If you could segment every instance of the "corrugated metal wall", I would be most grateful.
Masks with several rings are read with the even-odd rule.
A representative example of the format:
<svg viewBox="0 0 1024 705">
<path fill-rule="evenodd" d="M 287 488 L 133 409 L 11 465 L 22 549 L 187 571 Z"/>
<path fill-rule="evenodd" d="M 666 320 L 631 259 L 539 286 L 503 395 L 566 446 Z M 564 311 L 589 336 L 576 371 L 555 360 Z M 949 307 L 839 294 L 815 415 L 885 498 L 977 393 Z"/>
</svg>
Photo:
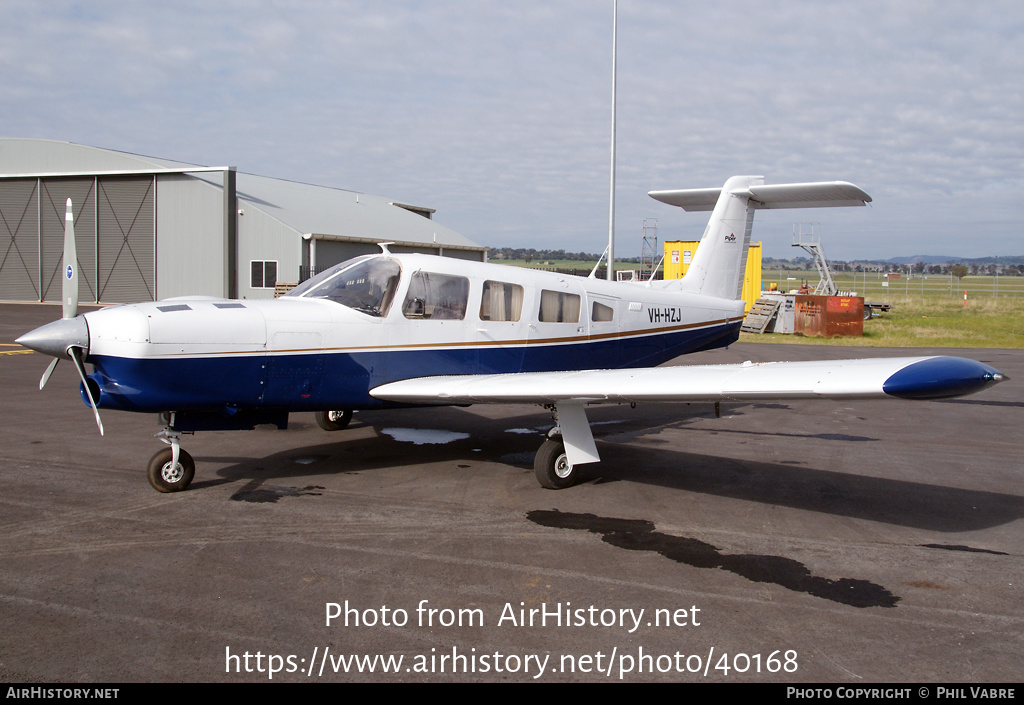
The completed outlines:
<svg viewBox="0 0 1024 705">
<path fill-rule="evenodd" d="M 157 212 L 157 299 L 188 295 L 228 296 L 227 263 L 227 250 L 224 234 L 223 218 L 224 200 L 222 188 L 184 174 L 158 175 L 157 184 L 158 205 Z"/>
<path fill-rule="evenodd" d="M 40 300 L 39 252 L 39 216 L 37 192 L 38 183 L 36 179 L 0 182 L 0 300 L 20 300 L 25 301 Z"/>
<path fill-rule="evenodd" d="M 96 282 L 96 219 L 95 178 L 91 177 L 48 179 L 41 181 L 41 195 L 40 212 L 42 224 L 42 245 L 43 301 L 60 301 L 62 287 L 63 241 L 67 198 L 71 198 L 75 220 L 76 245 L 79 275 L 80 301 L 98 302 Z"/>
<path fill-rule="evenodd" d="M 155 299 L 155 197 L 153 176 L 127 176 L 123 177 L 84 177 L 0 180 L 0 299 L 27 301 L 60 301 L 65 204 L 68 197 L 72 198 L 80 279 L 80 300 L 113 303 Z"/>
<path fill-rule="evenodd" d="M 151 177 L 104 177 L 98 181 L 98 221 L 99 301 L 119 302 L 152 300 L 156 299 L 155 276 L 155 179 Z"/>
</svg>

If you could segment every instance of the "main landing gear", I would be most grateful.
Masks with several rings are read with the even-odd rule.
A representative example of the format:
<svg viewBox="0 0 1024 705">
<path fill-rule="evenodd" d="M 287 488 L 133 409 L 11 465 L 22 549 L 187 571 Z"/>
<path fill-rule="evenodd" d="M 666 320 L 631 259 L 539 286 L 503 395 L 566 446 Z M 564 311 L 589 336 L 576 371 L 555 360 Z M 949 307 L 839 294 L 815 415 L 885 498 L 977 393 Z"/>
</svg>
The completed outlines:
<svg viewBox="0 0 1024 705">
<path fill-rule="evenodd" d="M 320 411 L 315 413 L 315 418 L 317 423 L 320 428 L 326 431 L 335 431 L 343 429 L 347 427 L 352 419 L 353 411 L 349 409 L 342 410 Z"/>
<path fill-rule="evenodd" d="M 582 402 L 569 401 L 556 404 L 545 405 L 551 413 L 555 425 L 548 434 L 548 438 L 543 442 L 536 454 L 534 464 L 535 475 L 542 487 L 549 489 L 562 489 L 570 487 L 580 480 L 580 467 L 585 464 L 596 462 L 600 460 Z"/>
<path fill-rule="evenodd" d="M 555 435 L 545 440 L 536 453 L 534 463 L 534 469 L 536 477 L 541 486 L 548 489 L 562 489 L 570 487 L 578 481 L 580 473 L 578 467 L 570 463 L 560 435 Z"/>
</svg>

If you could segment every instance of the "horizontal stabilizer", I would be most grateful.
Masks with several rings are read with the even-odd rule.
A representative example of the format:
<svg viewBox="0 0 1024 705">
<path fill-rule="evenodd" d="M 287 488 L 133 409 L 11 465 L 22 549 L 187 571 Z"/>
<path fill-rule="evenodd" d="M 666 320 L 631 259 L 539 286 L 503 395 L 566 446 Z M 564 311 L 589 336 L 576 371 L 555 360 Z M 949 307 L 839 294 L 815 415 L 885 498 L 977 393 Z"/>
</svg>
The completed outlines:
<svg viewBox="0 0 1024 705">
<path fill-rule="evenodd" d="M 788 184 L 754 185 L 733 191 L 729 193 L 748 198 L 748 207 L 755 209 L 773 209 L 854 206 L 863 206 L 872 200 L 866 192 L 851 183 L 839 181 Z M 700 189 L 666 190 L 648 192 L 651 197 L 664 203 L 682 208 L 687 211 L 712 211 L 718 200 L 723 188 L 706 188 Z"/>
<path fill-rule="evenodd" d="M 639 369 L 520 373 L 516 374 L 441 376 L 410 379 L 383 385 L 370 392 L 373 397 L 393 402 L 435 404 L 518 403 L 556 404 L 565 402 L 602 403 L 706 401 L 746 401 L 803 399 L 836 399 L 891 396 L 903 398 L 929 399 L 958 396 L 976 392 L 1003 379 L 1003 374 L 986 364 L 963 358 L 942 356 L 825 361 L 778 362 L 704 366 L 675 366 Z"/>
</svg>

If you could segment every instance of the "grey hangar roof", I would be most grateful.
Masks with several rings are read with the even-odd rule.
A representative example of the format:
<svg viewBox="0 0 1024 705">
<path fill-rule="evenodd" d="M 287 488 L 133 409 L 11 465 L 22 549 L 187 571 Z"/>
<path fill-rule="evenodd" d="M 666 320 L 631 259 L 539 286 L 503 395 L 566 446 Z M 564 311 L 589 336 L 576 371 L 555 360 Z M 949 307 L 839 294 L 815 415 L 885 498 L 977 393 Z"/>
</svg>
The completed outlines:
<svg viewBox="0 0 1024 705">
<path fill-rule="evenodd" d="M 375 242 L 393 242 L 392 250 L 424 252 L 484 261 L 487 249 L 432 220 L 433 209 L 404 205 L 380 196 L 238 172 L 234 167 L 209 167 L 52 140 L 0 138 L 0 300 L 59 301 L 64 202 L 69 196 L 73 201 L 83 300 L 110 303 L 197 294 L 257 298 L 273 296 L 273 280 L 292 281 L 358 254 L 380 251 Z"/>
</svg>

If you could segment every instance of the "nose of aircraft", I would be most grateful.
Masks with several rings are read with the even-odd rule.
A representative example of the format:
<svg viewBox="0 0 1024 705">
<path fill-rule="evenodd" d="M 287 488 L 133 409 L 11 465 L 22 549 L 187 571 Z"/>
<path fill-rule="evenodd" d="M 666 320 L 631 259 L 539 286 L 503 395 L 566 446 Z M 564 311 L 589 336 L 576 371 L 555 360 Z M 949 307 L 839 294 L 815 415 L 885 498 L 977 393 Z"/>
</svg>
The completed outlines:
<svg viewBox="0 0 1024 705">
<path fill-rule="evenodd" d="M 84 317 L 80 316 L 74 318 L 60 319 L 40 327 L 18 338 L 15 342 L 35 351 L 59 358 L 71 359 L 67 349 L 71 347 L 81 348 L 87 355 L 89 347 L 89 335 L 88 326 Z"/>
</svg>

